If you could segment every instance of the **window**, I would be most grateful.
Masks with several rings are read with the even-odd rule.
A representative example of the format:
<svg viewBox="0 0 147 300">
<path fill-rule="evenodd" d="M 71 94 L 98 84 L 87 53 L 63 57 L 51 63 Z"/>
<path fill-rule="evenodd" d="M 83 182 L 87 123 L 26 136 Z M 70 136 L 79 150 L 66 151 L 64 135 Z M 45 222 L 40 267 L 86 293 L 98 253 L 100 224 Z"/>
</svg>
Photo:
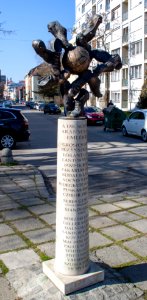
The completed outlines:
<svg viewBox="0 0 147 300">
<path fill-rule="evenodd" d="M 85 11 L 85 4 L 83 4 L 82 7 L 82 15 Z"/>
<path fill-rule="evenodd" d="M 105 29 L 106 30 L 110 30 L 110 22 L 108 22 L 107 24 L 106 22 Z"/>
<path fill-rule="evenodd" d="M 102 1 L 99 1 L 97 4 L 97 11 L 98 13 L 101 9 L 102 11 Z"/>
<path fill-rule="evenodd" d="M 111 98 L 114 103 L 119 103 L 120 101 L 120 93 L 118 92 L 111 92 Z"/>
<path fill-rule="evenodd" d="M 142 53 L 142 40 L 135 42 L 131 44 L 131 54 L 132 56 Z"/>
<path fill-rule="evenodd" d="M 118 18 L 119 16 L 120 18 L 120 6 L 117 6 L 116 8 L 112 10 L 111 15 L 111 19 L 112 21 Z"/>
<path fill-rule="evenodd" d="M 92 14 L 95 15 L 96 13 L 96 5 L 92 6 Z"/>
<path fill-rule="evenodd" d="M 114 54 L 112 55 L 116 54 L 120 55 L 120 48 L 118 48 L 113 50 L 112 49 L 111 54 Z"/>
<path fill-rule="evenodd" d="M 111 82 L 115 82 L 120 80 L 120 71 L 118 70 L 114 70 L 111 74 Z"/>
<path fill-rule="evenodd" d="M 124 69 L 122 69 L 122 79 L 128 79 L 128 69 L 126 68 Z"/>
<path fill-rule="evenodd" d="M 122 35 L 122 42 L 124 43 L 128 42 L 128 27 L 124 27 L 126 28 L 123 28 Z"/>
<path fill-rule="evenodd" d="M 0 115 L 0 120 L 14 119 L 16 119 L 16 118 L 12 113 L 3 111 L 3 113 L 1 110 Z"/>
<path fill-rule="evenodd" d="M 130 119 L 139 119 L 140 120 L 145 119 L 145 117 L 143 113 L 141 112 L 135 112 L 131 114 L 129 118 Z"/>
<path fill-rule="evenodd" d="M 96 48 L 102 48 L 103 44 L 101 39 L 99 37 L 96 42 Z"/>
<path fill-rule="evenodd" d="M 141 76 L 142 70 L 142 65 L 135 65 L 137 66 L 132 66 L 131 69 L 131 79 L 137 79 L 142 78 L 142 74 Z"/>
<path fill-rule="evenodd" d="M 110 8 L 110 0 L 106 0 L 106 10 L 109 10 Z"/>
</svg>

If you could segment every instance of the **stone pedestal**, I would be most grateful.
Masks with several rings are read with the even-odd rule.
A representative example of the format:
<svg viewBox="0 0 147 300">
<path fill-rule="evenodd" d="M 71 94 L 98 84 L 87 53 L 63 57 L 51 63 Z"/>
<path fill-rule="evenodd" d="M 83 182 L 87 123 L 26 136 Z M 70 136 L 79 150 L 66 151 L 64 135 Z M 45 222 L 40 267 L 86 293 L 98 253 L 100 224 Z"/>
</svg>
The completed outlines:
<svg viewBox="0 0 147 300">
<path fill-rule="evenodd" d="M 43 271 L 64 294 L 70 293 L 84 287 L 95 283 L 104 279 L 104 272 L 100 269 L 95 269 L 96 265 L 91 264 L 89 260 L 89 233 L 88 210 L 88 176 L 87 145 L 87 120 L 84 118 L 80 118 L 74 119 L 65 117 L 58 120 L 58 143 L 57 166 L 57 194 L 56 217 L 56 249 L 55 260 L 51 260 L 43 263 Z"/>
</svg>

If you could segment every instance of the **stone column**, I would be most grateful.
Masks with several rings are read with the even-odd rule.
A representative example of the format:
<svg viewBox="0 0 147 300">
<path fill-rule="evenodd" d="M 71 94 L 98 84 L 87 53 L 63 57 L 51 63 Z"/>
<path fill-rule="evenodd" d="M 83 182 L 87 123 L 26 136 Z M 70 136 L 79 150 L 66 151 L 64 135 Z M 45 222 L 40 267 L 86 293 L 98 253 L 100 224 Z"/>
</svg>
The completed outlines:
<svg viewBox="0 0 147 300">
<path fill-rule="evenodd" d="M 56 245 L 55 266 L 55 270 L 65 275 L 77 275 L 85 273 L 89 267 L 89 246 L 88 213 L 88 173 L 87 164 L 88 166 L 87 157 L 87 120 L 82 118 L 76 119 L 62 118 L 64 119 L 59 119 L 58 128 L 58 143 L 57 166 L 57 194 L 56 217 Z"/>
<path fill-rule="evenodd" d="M 72 292 L 96 283 L 104 279 L 104 273 L 97 264 L 89 261 L 89 241 L 88 208 L 88 173 L 87 150 L 87 120 L 84 118 L 76 118 L 63 117 L 58 120 L 58 141 L 57 164 L 57 192 L 56 215 L 56 248 L 55 259 L 43 262 L 43 271 L 62 292 L 64 294 L 68 294 Z"/>
</svg>

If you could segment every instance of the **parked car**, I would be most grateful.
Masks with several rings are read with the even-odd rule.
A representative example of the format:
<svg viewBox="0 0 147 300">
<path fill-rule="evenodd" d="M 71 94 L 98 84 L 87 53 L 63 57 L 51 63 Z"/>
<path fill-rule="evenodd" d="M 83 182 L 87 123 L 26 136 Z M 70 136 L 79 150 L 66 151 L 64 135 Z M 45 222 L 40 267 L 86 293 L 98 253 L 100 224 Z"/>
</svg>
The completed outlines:
<svg viewBox="0 0 147 300">
<path fill-rule="evenodd" d="M 141 110 L 142 109 L 138 109 L 130 114 L 130 115 L 127 119 L 123 121 L 122 128 L 122 132 L 123 136 L 132 135 L 140 136 L 145 143 L 147 140 L 147 109 Z"/>
<path fill-rule="evenodd" d="M 18 142 L 28 141 L 30 134 L 29 128 L 29 124 L 27 118 L 22 114 L 21 110 L 17 109 L 9 108 L 0 108 L 0 148 L 14 148 L 17 141 Z"/>
<path fill-rule="evenodd" d="M 104 114 L 100 108 L 95 106 L 86 106 L 88 107 L 84 107 L 84 115 L 87 119 L 87 125 L 100 125 L 104 124 Z"/>
<path fill-rule="evenodd" d="M 0 108 L 4 107 L 3 108 L 5 107 L 4 100 L 0 100 Z"/>
<path fill-rule="evenodd" d="M 5 107 L 12 108 L 13 102 L 10 100 L 4 100 L 4 103 Z"/>
<path fill-rule="evenodd" d="M 49 114 L 61 114 L 61 110 L 59 106 L 56 104 L 51 102 L 44 105 L 44 114 L 48 113 Z"/>
<path fill-rule="evenodd" d="M 26 106 L 30 108 L 31 109 L 35 109 L 36 107 L 36 102 L 34 101 L 27 101 L 26 104 Z"/>
</svg>

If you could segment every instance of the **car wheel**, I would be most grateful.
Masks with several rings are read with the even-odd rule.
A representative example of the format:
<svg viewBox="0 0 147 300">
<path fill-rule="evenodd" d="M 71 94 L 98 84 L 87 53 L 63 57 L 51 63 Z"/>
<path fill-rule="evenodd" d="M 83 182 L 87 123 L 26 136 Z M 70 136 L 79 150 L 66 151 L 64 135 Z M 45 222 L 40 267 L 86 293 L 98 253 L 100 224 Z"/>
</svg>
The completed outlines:
<svg viewBox="0 0 147 300">
<path fill-rule="evenodd" d="M 0 137 L 0 144 L 1 148 L 9 148 L 13 149 L 15 146 L 16 142 L 14 138 L 11 134 L 6 134 Z"/>
<path fill-rule="evenodd" d="M 122 127 L 122 132 L 123 136 L 127 136 L 128 134 L 125 126 Z"/>
<path fill-rule="evenodd" d="M 144 130 L 142 130 L 141 135 L 142 140 L 145 142 L 147 141 L 147 132 Z"/>
</svg>

